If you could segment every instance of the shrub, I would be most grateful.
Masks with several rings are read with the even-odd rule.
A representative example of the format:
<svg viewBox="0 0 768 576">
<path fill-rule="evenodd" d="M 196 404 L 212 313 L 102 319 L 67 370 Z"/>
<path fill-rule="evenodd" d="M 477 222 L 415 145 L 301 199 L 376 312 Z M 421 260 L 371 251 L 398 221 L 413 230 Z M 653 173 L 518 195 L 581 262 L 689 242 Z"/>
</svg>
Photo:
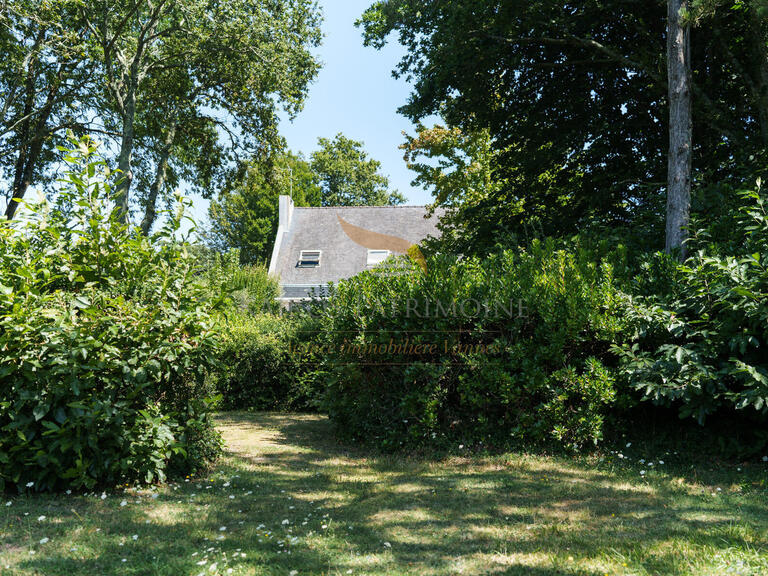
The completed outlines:
<svg viewBox="0 0 768 576">
<path fill-rule="evenodd" d="M 642 393 L 644 399 L 666 406 L 675 407 L 682 418 L 692 418 L 702 424 L 715 414 L 741 415 L 754 426 L 764 426 L 768 415 L 768 357 L 764 349 L 768 343 L 768 223 L 765 196 L 758 191 L 742 193 L 742 203 L 729 218 L 737 224 L 724 233 L 719 218 L 714 235 L 707 227 L 693 233 L 689 246 L 692 254 L 682 265 L 660 254 L 650 259 L 645 274 L 636 281 L 631 295 L 626 298 L 625 314 L 632 324 L 635 334 L 631 344 L 621 347 L 623 373 L 631 384 Z M 759 451 L 765 442 L 765 437 L 751 448 Z"/>
<path fill-rule="evenodd" d="M 217 336 L 185 245 L 173 239 L 180 222 L 180 214 L 150 240 L 125 226 L 110 212 L 108 170 L 95 156 L 95 145 L 84 139 L 65 159 L 73 166 L 62 185 L 58 203 L 68 211 L 39 206 L 20 222 L 0 224 L 0 484 L 0 489 L 34 483 L 35 489 L 86 488 L 124 482 L 150 482 L 164 480 L 169 461 L 174 458 L 178 467 L 195 468 L 204 464 L 194 460 L 214 458 L 218 444 L 205 415 L 202 399 L 208 392 L 204 378 L 215 357 Z"/>
<path fill-rule="evenodd" d="M 528 251 L 505 251 L 484 259 L 465 258 L 455 262 L 441 256 L 430 259 L 426 273 L 416 266 L 368 272 L 335 286 L 324 320 L 324 330 L 320 339 L 329 360 L 328 387 L 324 402 L 340 433 L 394 450 L 402 446 L 456 442 L 496 445 L 549 443 L 573 449 L 595 444 L 601 439 L 604 414 L 616 398 L 611 370 L 604 364 L 611 356 L 609 350 L 621 327 L 615 314 L 618 301 L 610 263 L 597 263 L 582 252 L 558 250 L 551 241 L 533 243 Z M 438 346 L 427 353 L 418 353 L 416 346 Z M 397 343 L 414 345 L 398 351 Z"/>
<path fill-rule="evenodd" d="M 300 342 L 313 338 L 315 333 L 308 317 L 300 315 L 280 316 L 268 314 L 253 316 L 231 313 L 222 319 L 222 330 L 224 334 L 219 355 L 221 368 L 212 375 L 212 384 L 221 394 L 223 407 L 227 409 L 286 410 L 316 411 L 318 393 L 315 387 L 319 380 L 316 376 L 317 363 L 303 347 Z"/>
<path fill-rule="evenodd" d="M 269 276 L 267 268 L 263 266 L 240 264 L 240 253 L 238 248 L 223 254 L 201 245 L 195 245 L 192 251 L 193 256 L 196 261 L 210 298 L 214 300 L 224 295 L 229 296 L 229 303 L 239 314 L 256 315 L 267 312 L 276 313 L 278 309 L 279 284 L 277 280 Z"/>
</svg>

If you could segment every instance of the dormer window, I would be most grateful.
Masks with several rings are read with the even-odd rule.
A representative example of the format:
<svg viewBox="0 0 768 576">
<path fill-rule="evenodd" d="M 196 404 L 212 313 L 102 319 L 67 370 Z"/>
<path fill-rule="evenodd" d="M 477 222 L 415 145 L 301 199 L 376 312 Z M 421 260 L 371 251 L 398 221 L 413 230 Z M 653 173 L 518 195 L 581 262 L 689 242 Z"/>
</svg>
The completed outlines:
<svg viewBox="0 0 768 576">
<path fill-rule="evenodd" d="M 318 250 L 302 250 L 300 254 L 300 258 L 298 264 L 298 268 L 315 268 L 320 267 L 320 263 L 322 251 Z"/>
<path fill-rule="evenodd" d="M 367 261 L 366 266 L 370 268 L 374 267 L 384 262 L 390 255 L 390 250 L 368 250 L 367 257 Z"/>
</svg>

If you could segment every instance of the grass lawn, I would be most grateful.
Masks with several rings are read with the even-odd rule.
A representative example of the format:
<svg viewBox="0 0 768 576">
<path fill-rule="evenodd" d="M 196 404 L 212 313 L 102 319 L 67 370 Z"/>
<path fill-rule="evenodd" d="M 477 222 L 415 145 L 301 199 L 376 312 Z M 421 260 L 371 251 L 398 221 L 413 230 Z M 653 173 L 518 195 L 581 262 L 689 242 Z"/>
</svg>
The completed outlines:
<svg viewBox="0 0 768 576">
<path fill-rule="evenodd" d="M 350 574 L 388 575 L 520 574 L 531 575 L 768 574 L 768 489 L 765 466 L 684 467 L 671 456 L 638 454 L 628 447 L 622 459 L 615 455 L 572 459 L 534 455 L 452 458 L 435 461 L 375 456 L 335 443 L 327 420 L 317 416 L 226 414 L 218 419 L 229 448 L 227 456 L 209 477 L 153 490 L 129 490 L 84 496 L 76 495 L 5 497 L 0 504 L 0 574 L 87 575 L 261 575 Z M 638 462 L 653 457 L 653 465 Z"/>
</svg>

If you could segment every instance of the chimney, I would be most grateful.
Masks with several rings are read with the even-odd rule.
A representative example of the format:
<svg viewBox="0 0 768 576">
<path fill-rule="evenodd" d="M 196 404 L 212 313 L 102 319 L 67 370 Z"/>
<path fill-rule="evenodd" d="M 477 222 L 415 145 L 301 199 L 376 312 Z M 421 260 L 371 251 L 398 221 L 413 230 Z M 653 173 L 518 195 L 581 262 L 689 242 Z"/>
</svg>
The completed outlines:
<svg viewBox="0 0 768 576">
<path fill-rule="evenodd" d="M 279 195 L 279 218 L 277 234 L 274 245 L 269 268 L 269 275 L 273 276 L 277 274 L 277 263 L 281 247 L 284 234 L 289 230 L 293 215 L 294 205 L 292 198 L 286 195 Z"/>
<path fill-rule="evenodd" d="M 293 215 L 294 205 L 292 198 L 286 195 L 279 195 L 279 227 L 286 231 L 289 229 Z"/>
</svg>

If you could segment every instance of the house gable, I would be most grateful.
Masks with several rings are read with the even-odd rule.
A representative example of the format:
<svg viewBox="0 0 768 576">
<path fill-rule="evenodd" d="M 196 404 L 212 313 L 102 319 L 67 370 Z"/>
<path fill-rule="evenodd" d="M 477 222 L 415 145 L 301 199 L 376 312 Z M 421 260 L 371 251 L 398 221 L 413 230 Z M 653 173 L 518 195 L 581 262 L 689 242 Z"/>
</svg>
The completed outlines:
<svg viewBox="0 0 768 576">
<path fill-rule="evenodd" d="M 340 207 L 305 208 L 294 207 L 284 200 L 280 207 L 290 211 L 290 218 L 282 217 L 269 274 L 279 277 L 283 298 L 291 300 L 308 297 L 312 288 L 319 288 L 356 275 L 370 268 L 370 252 L 387 250 L 394 254 L 405 252 L 409 246 L 420 243 L 428 237 L 438 237 L 437 223 L 442 210 L 427 219 L 428 209 L 422 206 Z M 308 266 L 303 264 L 302 255 L 311 251 L 320 253 L 318 265 Z"/>
</svg>

